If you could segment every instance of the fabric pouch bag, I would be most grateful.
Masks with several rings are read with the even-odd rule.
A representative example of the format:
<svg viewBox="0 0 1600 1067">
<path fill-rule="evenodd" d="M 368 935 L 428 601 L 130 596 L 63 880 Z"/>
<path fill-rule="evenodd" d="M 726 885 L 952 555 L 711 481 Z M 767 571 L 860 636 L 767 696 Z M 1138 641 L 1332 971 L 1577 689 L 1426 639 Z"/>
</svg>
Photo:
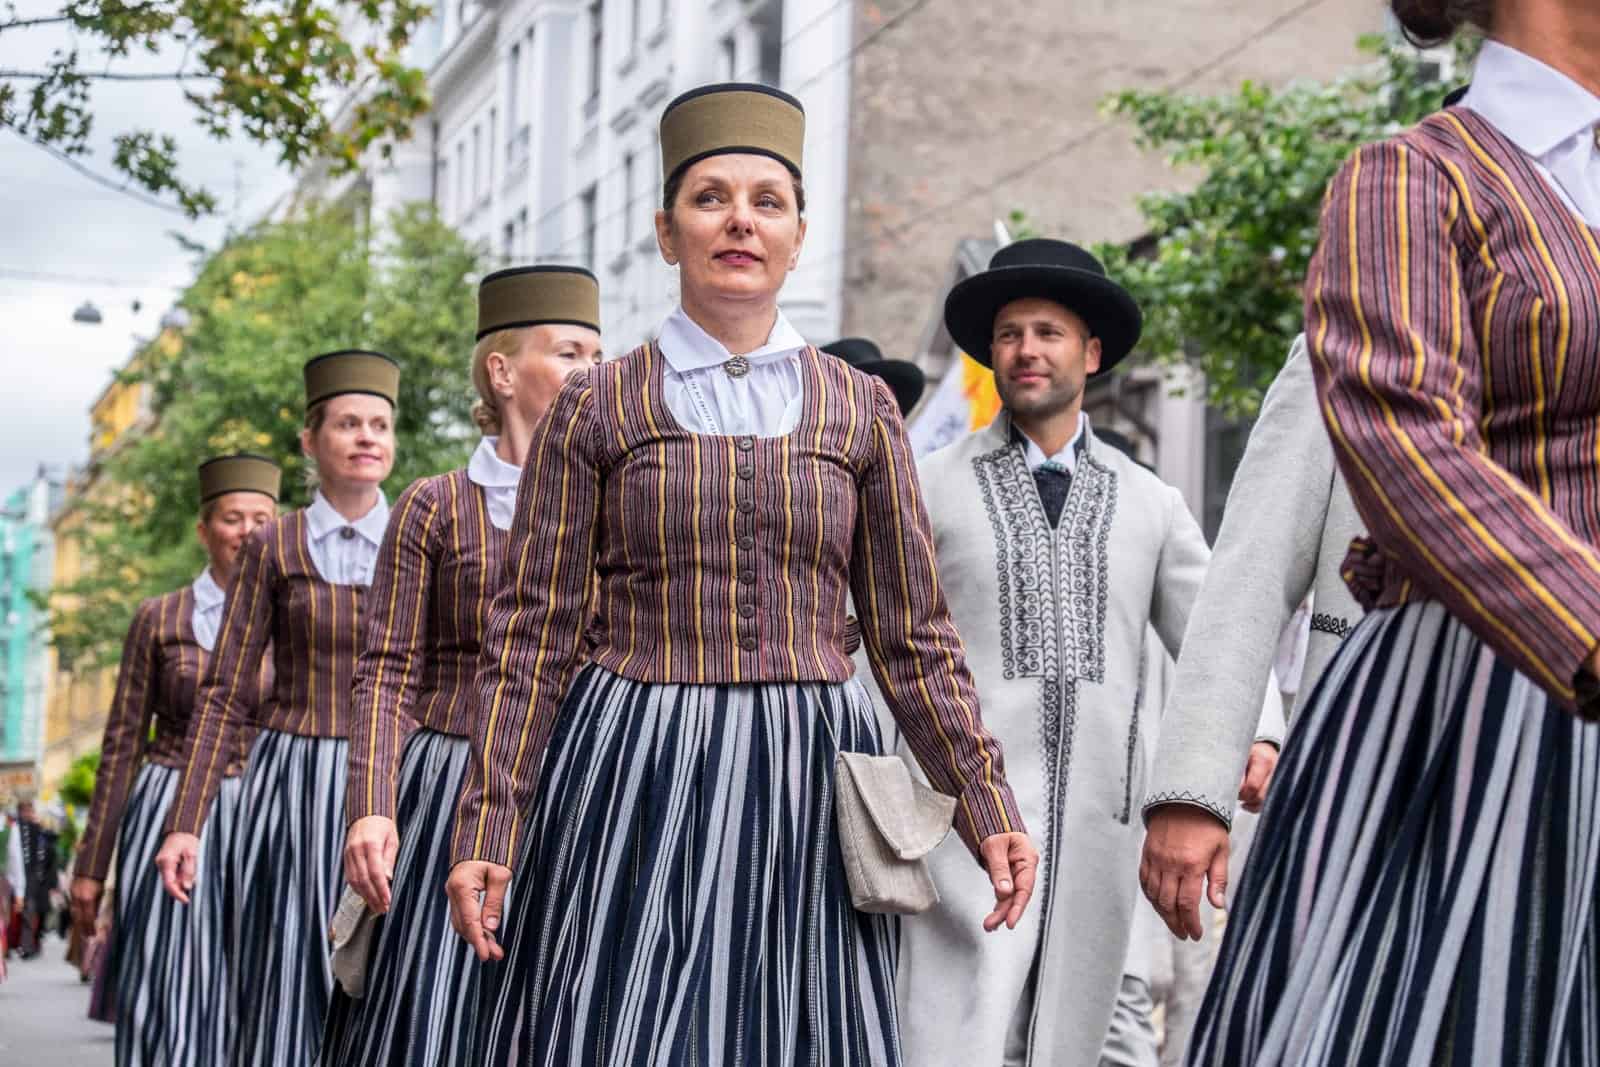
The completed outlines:
<svg viewBox="0 0 1600 1067">
<path fill-rule="evenodd" d="M 916 915 L 934 906 L 940 899 L 925 858 L 951 831 L 957 801 L 916 780 L 902 758 L 838 751 L 835 764 L 835 813 L 838 836 L 854 908 L 866 913 Z"/>
<path fill-rule="evenodd" d="M 363 997 L 373 937 L 378 917 L 355 890 L 347 886 L 344 890 L 330 926 L 329 936 L 331 945 L 330 965 L 333 976 L 348 996 L 358 1000 Z"/>
</svg>

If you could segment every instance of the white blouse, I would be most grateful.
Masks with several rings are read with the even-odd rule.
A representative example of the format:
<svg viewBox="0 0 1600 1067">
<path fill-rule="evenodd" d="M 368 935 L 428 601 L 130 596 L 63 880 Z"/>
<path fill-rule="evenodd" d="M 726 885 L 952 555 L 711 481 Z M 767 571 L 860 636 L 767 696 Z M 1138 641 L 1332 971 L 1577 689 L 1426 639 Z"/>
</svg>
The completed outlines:
<svg viewBox="0 0 1600 1067">
<path fill-rule="evenodd" d="M 313 565 L 326 582 L 341 585 L 370 585 L 379 549 L 389 516 L 389 505 L 381 491 L 373 508 L 354 523 L 349 522 L 317 491 L 307 511 L 307 537 Z"/>
<path fill-rule="evenodd" d="M 1507 45 L 1491 40 L 1484 44 L 1475 65 L 1473 81 L 1461 105 L 1479 114 L 1534 160 L 1536 167 L 1575 212 L 1592 226 L 1600 226 L 1600 99 L 1561 72 Z"/>
<path fill-rule="evenodd" d="M 1030 473 L 1035 472 L 1048 462 L 1064 468 L 1070 475 L 1075 473 L 1077 454 L 1077 447 L 1083 435 L 1087 417 L 1081 410 L 1077 428 L 1073 435 L 1060 451 L 1053 455 L 1045 456 L 1041 447 L 1023 433 L 1026 442 L 1025 461 Z"/>
<path fill-rule="evenodd" d="M 779 310 L 767 343 L 744 356 L 751 366 L 746 375 L 735 378 L 722 367 L 734 355 L 709 335 L 679 307 L 667 318 L 658 335 L 658 345 L 667 364 L 663 379 L 664 400 L 675 419 L 688 432 L 712 435 L 748 435 L 771 438 L 789 433 L 799 421 L 804 394 L 800 356 L 807 344 Z"/>
<path fill-rule="evenodd" d="M 208 566 L 192 583 L 195 602 L 191 617 L 191 623 L 198 644 L 208 652 L 213 650 L 220 624 L 220 620 L 225 601 L 225 592 L 215 580 Z"/>
<path fill-rule="evenodd" d="M 468 479 L 484 490 L 490 521 L 498 529 L 504 531 L 511 529 L 515 508 L 518 483 L 521 475 L 521 468 L 507 463 L 496 452 L 499 437 L 485 435 L 468 462 L 467 473 Z"/>
</svg>

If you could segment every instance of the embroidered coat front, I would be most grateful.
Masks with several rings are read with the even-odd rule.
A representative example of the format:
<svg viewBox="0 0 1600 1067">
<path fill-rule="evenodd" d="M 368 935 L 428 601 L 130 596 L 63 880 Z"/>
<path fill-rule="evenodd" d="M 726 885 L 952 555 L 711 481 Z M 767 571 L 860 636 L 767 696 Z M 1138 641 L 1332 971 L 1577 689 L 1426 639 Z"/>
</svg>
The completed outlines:
<svg viewBox="0 0 1600 1067">
<path fill-rule="evenodd" d="M 1051 530 L 1023 454 L 1003 413 L 991 426 L 925 458 L 918 469 L 931 512 L 940 579 L 968 651 L 985 722 L 1005 746 L 1009 781 L 1042 855 L 1039 891 L 1018 929 L 985 935 L 978 920 L 993 907 L 993 893 L 957 840 L 947 840 L 929 859 L 943 900 L 933 910 L 904 922 L 897 989 L 906 1063 L 925 1067 L 1002 1063 L 1007 1036 L 1037 957 L 1037 988 L 1024 1007 L 1031 1065 L 1097 1063 L 1122 974 L 1136 899 L 1145 762 L 1140 719 L 1161 711 L 1142 691 L 1149 628 L 1175 657 L 1210 556 L 1202 533 L 1178 491 L 1096 438 L 1088 427 L 1058 525 Z"/>
</svg>

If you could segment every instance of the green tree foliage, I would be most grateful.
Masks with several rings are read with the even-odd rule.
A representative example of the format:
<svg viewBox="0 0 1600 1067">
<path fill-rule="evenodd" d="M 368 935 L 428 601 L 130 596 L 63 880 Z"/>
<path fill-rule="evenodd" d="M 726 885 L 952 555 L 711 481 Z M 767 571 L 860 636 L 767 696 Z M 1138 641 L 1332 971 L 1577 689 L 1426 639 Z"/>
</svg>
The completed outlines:
<svg viewBox="0 0 1600 1067">
<path fill-rule="evenodd" d="M 412 121 L 428 107 L 424 73 L 405 62 L 406 47 L 429 7 L 411 0 L 361 0 L 352 4 L 298 0 L 288 3 L 230 0 L 65 0 L 59 9 L 39 17 L 20 17 L 12 3 L 0 4 L 0 38 L 27 40 L 49 26 L 70 28 L 74 43 L 29 68 L 0 69 L 0 124 L 69 159 L 88 155 L 94 124 L 93 91 L 109 82 L 168 81 L 180 84 L 198 125 L 218 141 L 238 135 L 277 147 L 281 161 L 292 167 L 316 158 L 330 158 L 343 168 L 354 167 L 363 150 L 376 143 L 387 157 L 390 140 L 409 137 Z M 168 131 L 129 128 L 115 133 L 110 164 L 130 182 L 154 195 L 166 195 L 192 217 L 215 210 L 215 195 L 181 177 L 177 143 Z M 171 71 L 153 73 L 128 65 L 133 58 L 159 55 L 180 57 Z"/>
<path fill-rule="evenodd" d="M 1323 192 L 1341 164 L 1361 144 L 1393 135 L 1439 108 L 1452 85 L 1441 80 L 1437 60 L 1380 38 L 1362 42 L 1375 61 L 1327 84 L 1299 82 L 1280 90 L 1247 82 L 1235 93 L 1211 97 L 1129 90 L 1108 100 L 1109 110 L 1134 122 L 1141 146 L 1165 151 L 1172 165 L 1196 180 L 1189 190 L 1151 194 L 1139 200 L 1149 239 L 1133 246 L 1102 245 L 1096 252 L 1137 297 L 1147 317 L 1141 348 L 1159 360 L 1192 363 L 1205 373 L 1210 401 L 1231 415 L 1252 415 L 1303 325 L 1302 287 L 1317 240 Z M 1455 66 L 1465 71 L 1474 44 L 1465 43 Z"/>
<path fill-rule="evenodd" d="M 71 765 L 61 781 L 59 789 L 61 799 L 64 803 L 85 812 L 92 799 L 97 774 L 101 759 L 101 751 L 96 749 L 78 757 Z"/>
<path fill-rule="evenodd" d="M 483 269 L 480 253 L 437 220 L 429 209 L 413 207 L 396 212 L 373 247 L 366 229 L 333 212 L 285 223 L 265 224 L 234 238 L 207 260 L 179 303 L 191 317 L 184 332 L 168 331 L 145 347 L 128 371 L 148 384 L 153 426 L 115 449 L 75 506 L 85 509 L 78 537 L 85 569 L 81 580 L 53 592 L 52 637 L 64 661 L 114 659 L 138 600 L 190 582 L 205 562 L 194 532 L 197 509 L 196 464 L 210 455 L 236 451 L 262 452 L 284 465 L 283 509 L 302 506 L 309 497 L 307 471 L 298 440 L 303 423 L 303 362 L 327 350 L 355 347 L 384 351 L 402 365 L 396 464 L 386 489 L 392 497 L 416 478 L 462 465 L 475 440 L 469 363 L 476 308 L 471 278 Z"/>
</svg>

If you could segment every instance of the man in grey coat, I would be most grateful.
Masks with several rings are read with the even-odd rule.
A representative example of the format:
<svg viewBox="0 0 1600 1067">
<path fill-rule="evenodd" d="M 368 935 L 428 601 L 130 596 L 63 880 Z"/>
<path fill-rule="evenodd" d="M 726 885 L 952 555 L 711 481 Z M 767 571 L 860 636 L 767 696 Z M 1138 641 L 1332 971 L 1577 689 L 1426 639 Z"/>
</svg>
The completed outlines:
<svg viewBox="0 0 1600 1067">
<path fill-rule="evenodd" d="M 1202 534 L 1179 492 L 1098 438 L 1080 408 L 1087 377 L 1107 371 L 1134 346 L 1141 324 L 1138 307 L 1088 252 L 1060 241 L 1028 240 L 1000 249 L 987 271 L 960 282 L 946 300 L 946 323 L 960 348 L 993 367 L 1004 410 L 992 425 L 926 458 L 918 470 L 930 508 L 941 583 L 966 645 L 986 724 L 1005 745 L 1008 778 L 1043 853 L 1035 907 L 1007 938 L 989 937 L 970 918 L 970 860 L 949 840 L 929 858 L 943 901 L 931 911 L 903 923 L 897 989 L 905 1063 L 921 1066 L 1096 1064 L 1122 984 L 1135 905 L 1147 732 L 1160 703 L 1148 704 L 1144 684 L 1150 630 L 1175 655 L 1210 556 Z"/>
<path fill-rule="evenodd" d="M 1202 931 L 1199 904 L 1203 890 L 1218 909 L 1225 906 L 1233 793 L 1249 749 L 1263 692 L 1267 689 L 1279 633 L 1309 592 L 1314 596 L 1310 638 L 1298 693 L 1308 697 L 1344 637 L 1362 616 L 1340 573 L 1350 542 L 1365 532 L 1338 470 L 1319 407 L 1303 334 L 1267 395 L 1234 480 L 1205 583 L 1192 610 L 1162 728 L 1143 814 L 1148 829 L 1139 876 L 1146 895 L 1175 935 L 1198 939 Z"/>
</svg>

